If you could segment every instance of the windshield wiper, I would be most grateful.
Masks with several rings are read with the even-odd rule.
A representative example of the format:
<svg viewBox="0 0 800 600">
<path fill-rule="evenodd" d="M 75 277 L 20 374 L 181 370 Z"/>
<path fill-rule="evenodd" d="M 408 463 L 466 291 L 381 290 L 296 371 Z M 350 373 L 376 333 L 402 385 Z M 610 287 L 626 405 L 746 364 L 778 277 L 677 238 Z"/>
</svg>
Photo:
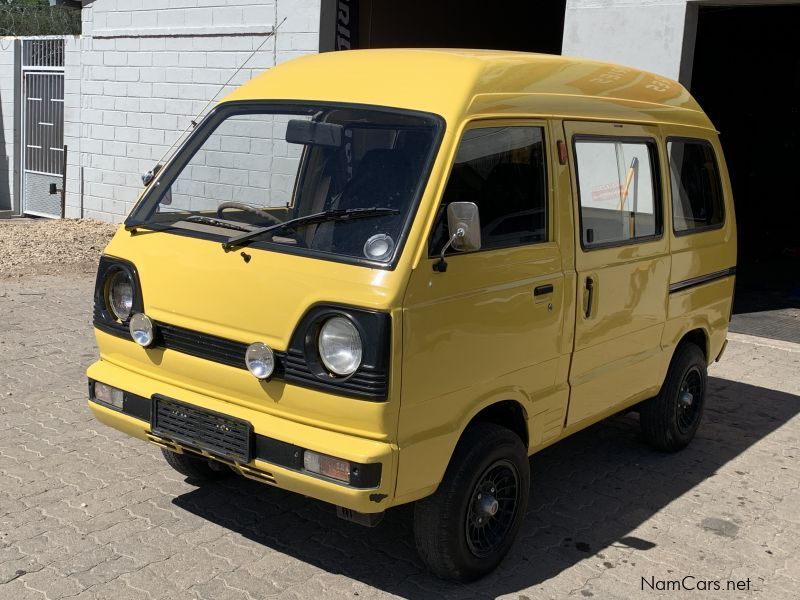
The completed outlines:
<svg viewBox="0 0 800 600">
<path fill-rule="evenodd" d="M 246 232 L 252 232 L 256 230 L 256 228 L 249 225 L 233 223 L 229 221 L 201 215 L 190 215 L 183 220 L 208 225 Z"/>
<path fill-rule="evenodd" d="M 240 224 L 212 217 L 200 215 L 191 215 L 179 220 L 193 222 L 250 233 L 255 230 L 255 227 L 244 224 Z M 133 221 L 129 219 L 124 222 L 124 227 L 128 232 L 140 227 L 152 228 L 154 224 L 143 221 Z M 174 226 L 169 223 L 157 223 L 154 225 L 164 225 L 170 228 Z"/>
<path fill-rule="evenodd" d="M 399 214 L 399 209 L 371 207 L 367 208 L 334 209 L 288 220 L 281 223 L 257 229 L 230 238 L 221 245 L 227 251 L 239 246 L 243 246 L 255 238 L 267 233 L 285 229 L 294 229 L 298 227 L 331 221 L 345 221 L 353 219 Z"/>
</svg>

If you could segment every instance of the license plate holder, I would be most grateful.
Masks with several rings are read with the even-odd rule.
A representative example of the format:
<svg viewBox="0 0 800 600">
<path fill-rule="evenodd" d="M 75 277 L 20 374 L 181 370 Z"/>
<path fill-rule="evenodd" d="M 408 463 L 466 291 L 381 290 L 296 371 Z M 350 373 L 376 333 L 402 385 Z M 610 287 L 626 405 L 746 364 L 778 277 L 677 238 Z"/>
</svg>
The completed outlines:
<svg viewBox="0 0 800 600">
<path fill-rule="evenodd" d="M 151 431 L 155 435 L 172 440 L 191 449 L 200 450 L 219 458 L 241 464 L 249 463 L 253 456 L 253 425 L 248 421 L 157 394 L 153 396 L 153 409 L 151 419 Z"/>
</svg>

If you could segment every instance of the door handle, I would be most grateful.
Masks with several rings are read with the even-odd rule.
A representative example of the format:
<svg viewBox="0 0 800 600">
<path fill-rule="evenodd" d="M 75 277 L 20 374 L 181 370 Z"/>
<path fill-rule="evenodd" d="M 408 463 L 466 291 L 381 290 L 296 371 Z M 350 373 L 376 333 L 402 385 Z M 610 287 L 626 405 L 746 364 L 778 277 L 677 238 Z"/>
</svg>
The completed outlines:
<svg viewBox="0 0 800 600">
<path fill-rule="evenodd" d="M 589 318 L 591 315 L 593 302 L 594 288 L 594 281 L 592 277 L 586 277 L 585 288 L 588 295 L 587 301 L 587 305 L 585 313 L 585 318 Z"/>
<path fill-rule="evenodd" d="M 536 286 L 533 293 L 535 297 L 547 294 L 553 294 L 554 288 L 553 284 L 546 284 L 544 285 Z"/>
</svg>

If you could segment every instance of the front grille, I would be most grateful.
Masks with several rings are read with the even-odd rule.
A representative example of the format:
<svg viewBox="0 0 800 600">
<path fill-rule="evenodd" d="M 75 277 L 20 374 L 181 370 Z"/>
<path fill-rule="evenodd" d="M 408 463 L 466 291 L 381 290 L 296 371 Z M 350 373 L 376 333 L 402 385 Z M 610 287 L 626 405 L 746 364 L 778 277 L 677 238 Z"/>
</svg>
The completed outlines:
<svg viewBox="0 0 800 600">
<path fill-rule="evenodd" d="M 302 351 L 296 348 L 290 348 L 289 353 L 275 352 L 276 364 L 273 378 L 282 379 L 306 387 L 320 388 L 334 393 L 375 400 L 385 399 L 388 392 L 388 376 L 364 365 L 352 376 L 344 380 L 333 380 L 329 383 L 322 380 L 313 373 L 309 367 Z M 156 342 L 158 346 L 219 363 L 246 370 L 245 355 L 248 344 L 159 322 L 155 325 L 159 334 Z"/>
<path fill-rule="evenodd" d="M 316 376 L 309 367 L 302 350 L 295 346 L 286 353 L 275 351 L 276 364 L 273 379 L 282 379 L 304 387 L 324 390 L 356 398 L 378 401 L 385 400 L 388 394 L 388 374 L 365 364 L 353 375 L 346 379 L 333 379 L 329 382 Z M 245 355 L 248 344 L 161 322 L 155 322 L 156 336 L 155 346 L 241 369 L 246 370 Z M 102 309 L 95 304 L 94 325 L 102 331 L 131 340 L 127 325 L 109 321 L 103 318 Z"/>
<path fill-rule="evenodd" d="M 156 395 L 151 426 L 153 434 L 176 441 L 189 447 L 205 451 L 215 456 L 239 463 L 249 463 L 252 458 L 252 441 L 253 437 L 252 426 L 249 422 L 203 409 L 167 398 Z"/>
<path fill-rule="evenodd" d="M 388 389 L 388 378 L 385 374 L 377 373 L 363 365 L 358 371 L 348 378 L 343 380 L 333 380 L 329 383 L 321 380 L 312 373 L 301 350 L 291 347 L 284 358 L 285 362 L 285 380 L 303 385 L 318 387 L 341 394 L 351 395 L 362 398 L 381 400 L 386 397 Z"/>
<path fill-rule="evenodd" d="M 248 344 L 227 339 L 159 322 L 155 325 L 159 333 L 158 344 L 165 348 L 242 369 L 246 369 L 245 355 Z"/>
</svg>

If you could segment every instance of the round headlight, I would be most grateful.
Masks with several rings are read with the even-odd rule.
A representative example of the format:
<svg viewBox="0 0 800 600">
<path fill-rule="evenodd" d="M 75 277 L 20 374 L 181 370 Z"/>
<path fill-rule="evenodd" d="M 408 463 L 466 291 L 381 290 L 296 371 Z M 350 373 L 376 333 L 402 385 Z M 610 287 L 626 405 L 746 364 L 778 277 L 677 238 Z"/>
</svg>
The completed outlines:
<svg viewBox="0 0 800 600">
<path fill-rule="evenodd" d="M 354 324 L 348 319 L 344 317 L 332 317 L 325 322 L 320 330 L 318 341 L 319 355 L 326 368 L 335 375 L 348 376 L 355 372 L 361 364 L 363 350 L 361 337 Z"/>
<path fill-rule="evenodd" d="M 142 313 L 136 313 L 130 320 L 129 329 L 132 339 L 138 344 L 144 347 L 150 346 L 154 339 L 154 328 L 152 322 L 149 317 Z"/>
<path fill-rule="evenodd" d="M 107 288 L 107 304 L 112 313 L 121 321 L 127 320 L 131 316 L 133 301 L 133 285 L 130 276 L 126 271 L 118 270 L 112 276 Z"/>
<path fill-rule="evenodd" d="M 252 343 L 247 349 L 245 356 L 245 362 L 248 369 L 257 379 L 268 379 L 272 374 L 275 367 L 275 359 L 273 350 L 265 344 L 260 342 Z"/>
<path fill-rule="evenodd" d="M 363 250 L 364 255 L 370 259 L 383 261 L 389 258 L 394 250 L 394 241 L 391 236 L 384 234 L 375 234 L 368 239 L 365 244 Z"/>
</svg>

